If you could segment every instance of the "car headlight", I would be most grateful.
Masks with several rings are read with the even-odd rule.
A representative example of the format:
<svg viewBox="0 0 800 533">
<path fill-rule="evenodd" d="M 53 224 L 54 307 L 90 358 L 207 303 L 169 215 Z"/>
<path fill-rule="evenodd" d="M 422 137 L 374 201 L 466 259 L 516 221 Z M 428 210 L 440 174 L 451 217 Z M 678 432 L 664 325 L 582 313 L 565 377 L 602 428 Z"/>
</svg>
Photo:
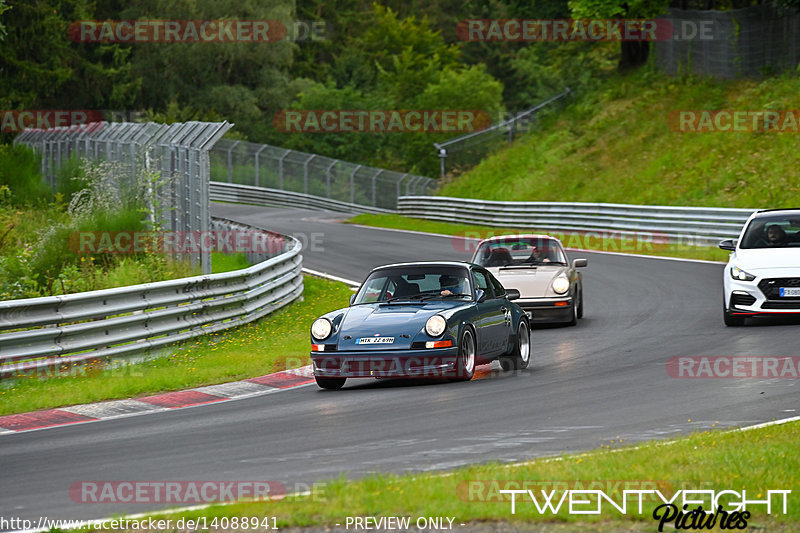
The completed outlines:
<svg viewBox="0 0 800 533">
<path fill-rule="evenodd" d="M 560 275 L 553 280 L 552 286 L 554 291 L 559 294 L 565 294 L 569 289 L 570 285 L 570 281 L 566 276 Z"/>
<path fill-rule="evenodd" d="M 755 276 L 748 273 L 741 269 L 737 266 L 733 265 L 730 270 L 731 275 L 734 279 L 742 281 L 753 281 L 755 278 Z"/>
<path fill-rule="evenodd" d="M 312 325 L 311 329 L 311 333 L 314 338 L 319 340 L 323 340 L 327 338 L 330 334 L 332 330 L 332 324 L 328 319 L 324 318 L 318 318 Z"/>
<path fill-rule="evenodd" d="M 445 331 L 446 327 L 446 322 L 445 318 L 440 315 L 432 315 L 427 321 L 425 327 L 426 332 L 429 336 L 434 337 L 439 337 Z"/>
</svg>

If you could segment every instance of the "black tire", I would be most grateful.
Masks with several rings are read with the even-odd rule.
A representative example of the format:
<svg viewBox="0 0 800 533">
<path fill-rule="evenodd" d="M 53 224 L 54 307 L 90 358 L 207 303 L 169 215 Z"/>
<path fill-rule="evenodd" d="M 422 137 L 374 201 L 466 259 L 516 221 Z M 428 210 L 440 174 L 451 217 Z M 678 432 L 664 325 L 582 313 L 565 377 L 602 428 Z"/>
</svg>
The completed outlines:
<svg viewBox="0 0 800 533">
<path fill-rule="evenodd" d="M 333 377 L 325 377 L 315 376 L 315 380 L 319 387 L 329 390 L 336 390 L 341 389 L 344 385 L 347 378 Z"/>
<path fill-rule="evenodd" d="M 723 290 L 723 319 L 725 326 L 730 327 L 736 327 L 743 326 L 744 324 L 745 317 L 731 314 L 729 310 L 726 307 L 724 292 L 724 287 Z"/>
<path fill-rule="evenodd" d="M 475 339 L 473 331 L 470 327 L 464 327 L 459 344 L 459 352 L 456 364 L 456 375 L 454 379 L 458 381 L 468 381 L 472 379 L 474 375 L 475 363 L 477 356 L 477 351 Z"/>
<path fill-rule="evenodd" d="M 741 316 L 733 315 L 727 310 L 723 308 L 723 314 L 724 324 L 729 327 L 736 327 L 743 326 L 745 318 Z"/>
<path fill-rule="evenodd" d="M 579 296 L 578 301 L 578 307 L 576 315 L 578 319 L 579 319 L 583 318 L 584 312 L 584 304 L 583 299 L 582 286 L 581 286 L 578 292 Z"/>
<path fill-rule="evenodd" d="M 511 355 L 503 356 L 500 360 L 502 368 L 507 371 L 526 369 L 529 363 L 531 354 L 530 335 L 530 329 L 527 323 L 524 319 L 520 319 L 515 345 L 512 349 Z"/>
<path fill-rule="evenodd" d="M 571 319 L 565 323 L 568 326 L 575 326 L 577 323 L 577 305 L 578 303 L 577 299 L 577 295 L 573 300 L 573 304 L 572 308 Z"/>
</svg>

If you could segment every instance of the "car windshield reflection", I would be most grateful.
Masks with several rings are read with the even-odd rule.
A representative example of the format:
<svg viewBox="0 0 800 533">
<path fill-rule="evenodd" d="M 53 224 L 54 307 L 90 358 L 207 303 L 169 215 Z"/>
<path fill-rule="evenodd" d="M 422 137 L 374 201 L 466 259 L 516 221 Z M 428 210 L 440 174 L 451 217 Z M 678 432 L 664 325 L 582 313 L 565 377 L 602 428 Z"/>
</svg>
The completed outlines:
<svg viewBox="0 0 800 533">
<path fill-rule="evenodd" d="M 524 237 L 526 238 L 515 237 L 510 239 L 488 241 L 481 244 L 476 253 L 475 262 L 483 267 L 494 267 L 509 268 L 518 267 L 522 268 L 541 265 L 567 265 L 567 260 L 563 250 L 558 242 L 549 238 Z"/>
<path fill-rule="evenodd" d="M 435 266 L 427 267 L 422 266 L 410 268 L 383 269 L 373 272 L 360 288 L 354 300 L 353 305 L 369 303 L 422 302 L 434 299 L 444 299 L 467 300 L 472 299 L 472 293 L 468 270 L 464 268 Z"/>
<path fill-rule="evenodd" d="M 753 219 L 742 237 L 740 248 L 745 249 L 754 249 L 800 247 L 800 217 L 794 216 L 789 216 L 783 215 L 766 216 Z"/>
</svg>

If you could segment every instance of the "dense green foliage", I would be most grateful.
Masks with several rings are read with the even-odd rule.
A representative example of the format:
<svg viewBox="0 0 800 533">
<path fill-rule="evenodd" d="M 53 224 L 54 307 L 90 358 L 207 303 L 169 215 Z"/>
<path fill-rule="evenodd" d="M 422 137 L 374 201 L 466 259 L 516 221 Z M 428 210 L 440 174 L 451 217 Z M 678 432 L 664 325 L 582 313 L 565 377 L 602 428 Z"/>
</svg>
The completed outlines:
<svg viewBox="0 0 800 533">
<path fill-rule="evenodd" d="M 10 10 L 0 15 L 7 32 L 0 54 L 4 85 L 0 98 L 0 109 L 87 109 L 129 119 L 167 121 L 224 119 L 236 124 L 234 136 L 400 170 L 435 175 L 439 164 L 432 144 L 458 133 L 284 133 L 272 123 L 278 111 L 292 109 L 481 110 L 496 120 L 532 105 L 569 85 L 575 88 L 608 71 L 615 61 L 607 56 L 612 48 L 583 43 L 562 46 L 557 43 L 465 42 L 455 32 L 459 21 L 472 18 L 500 18 L 569 17 L 568 0 L 484 3 L 477 0 L 417 2 L 354 0 L 227 1 L 203 0 L 176 3 L 165 0 L 90 2 L 83 0 L 8 0 Z M 292 28 L 292 19 L 323 21 L 322 35 L 295 42 L 288 40 L 265 43 L 171 43 L 75 42 L 68 31 L 76 21 L 219 19 L 275 19 Z"/>
</svg>

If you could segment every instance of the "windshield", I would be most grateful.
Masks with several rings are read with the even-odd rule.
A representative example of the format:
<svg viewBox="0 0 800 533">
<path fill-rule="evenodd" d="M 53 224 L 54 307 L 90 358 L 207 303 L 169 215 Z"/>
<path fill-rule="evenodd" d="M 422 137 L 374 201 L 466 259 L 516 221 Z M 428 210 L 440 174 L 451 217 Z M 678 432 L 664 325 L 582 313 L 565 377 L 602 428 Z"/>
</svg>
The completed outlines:
<svg viewBox="0 0 800 533">
<path fill-rule="evenodd" d="M 472 261 L 484 267 L 500 267 L 520 265 L 566 264 L 566 256 L 559 242 L 549 238 L 512 238 L 481 243 Z"/>
<path fill-rule="evenodd" d="M 439 266 L 406 267 L 393 269 L 382 269 L 372 272 L 357 293 L 354 304 L 414 300 L 420 301 L 449 298 L 456 299 L 472 299 L 471 285 L 468 278 L 469 272 L 466 268 Z"/>
<path fill-rule="evenodd" d="M 796 215 L 777 214 L 753 219 L 745 231 L 740 244 L 740 248 L 746 249 L 767 248 L 800 247 L 800 217 Z"/>
</svg>

